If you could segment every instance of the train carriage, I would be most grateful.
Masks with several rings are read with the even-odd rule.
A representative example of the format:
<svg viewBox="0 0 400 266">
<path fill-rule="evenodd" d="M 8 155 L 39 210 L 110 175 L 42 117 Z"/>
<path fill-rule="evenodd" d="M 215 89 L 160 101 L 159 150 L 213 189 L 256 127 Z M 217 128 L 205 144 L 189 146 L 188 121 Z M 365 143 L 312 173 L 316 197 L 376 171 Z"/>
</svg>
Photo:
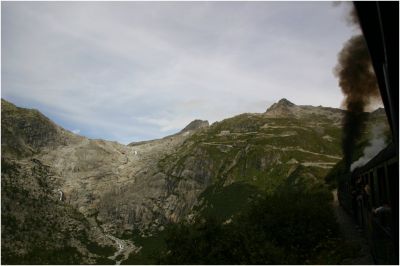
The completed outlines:
<svg viewBox="0 0 400 266">
<path fill-rule="evenodd" d="M 363 2 L 355 1 L 354 4 L 358 18 L 371 57 L 373 68 L 377 78 L 380 93 L 391 129 L 393 142 L 362 167 L 342 177 L 338 189 L 340 204 L 351 213 L 368 239 L 376 264 L 399 264 L 399 258 L 399 176 L 399 166 L 398 162 L 399 148 L 399 106 L 398 102 L 399 96 L 399 48 L 399 3 L 394 1 L 384 2 L 379 1 Z"/>
<path fill-rule="evenodd" d="M 375 262 L 379 264 L 398 264 L 398 249 L 397 245 L 398 227 L 397 221 L 398 213 L 398 188 L 399 172 L 398 157 L 396 153 L 396 148 L 394 144 L 390 144 L 365 165 L 344 176 L 343 181 L 339 184 L 338 195 L 339 201 L 343 208 L 351 214 L 359 227 L 368 240 Z"/>
</svg>

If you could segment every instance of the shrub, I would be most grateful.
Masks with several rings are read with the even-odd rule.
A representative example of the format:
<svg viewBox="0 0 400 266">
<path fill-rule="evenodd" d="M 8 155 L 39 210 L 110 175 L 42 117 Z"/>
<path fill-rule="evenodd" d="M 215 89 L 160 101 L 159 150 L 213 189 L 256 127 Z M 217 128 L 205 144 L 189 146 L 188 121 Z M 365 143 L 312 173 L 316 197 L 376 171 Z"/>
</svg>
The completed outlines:
<svg viewBox="0 0 400 266">
<path fill-rule="evenodd" d="M 278 191 L 253 204 L 248 211 L 242 214 L 232 224 L 221 224 L 212 219 L 199 221 L 194 224 L 180 224 L 173 226 L 168 230 L 166 238 L 166 250 L 158 262 L 164 264 L 305 264 L 321 252 L 321 246 L 337 234 L 338 230 L 330 203 L 332 197 L 328 191 L 321 189 L 308 192 L 287 188 Z"/>
</svg>

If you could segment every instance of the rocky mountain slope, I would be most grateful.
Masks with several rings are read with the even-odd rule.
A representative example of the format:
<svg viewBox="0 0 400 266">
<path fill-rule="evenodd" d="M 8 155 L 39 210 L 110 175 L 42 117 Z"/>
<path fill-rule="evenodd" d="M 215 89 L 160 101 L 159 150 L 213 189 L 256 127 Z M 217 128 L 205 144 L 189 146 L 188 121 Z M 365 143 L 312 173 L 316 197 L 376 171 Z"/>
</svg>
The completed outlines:
<svg viewBox="0 0 400 266">
<path fill-rule="evenodd" d="M 40 154 L 44 154 L 54 149 L 64 146 L 72 145 L 83 138 L 71 133 L 56 125 L 38 111 L 20 108 L 2 99 L 2 176 L 1 180 L 2 186 L 2 213 L 2 263 L 13 264 L 41 264 L 54 263 L 59 264 L 98 263 L 110 263 L 103 254 L 114 253 L 114 243 L 108 238 L 81 213 L 70 205 L 64 202 L 65 196 L 60 188 L 60 180 L 54 171 L 54 167 L 47 165 L 42 161 L 34 158 Z"/>
<path fill-rule="evenodd" d="M 150 228 L 150 224 L 161 224 L 167 221 L 177 219 L 167 206 L 175 203 L 170 197 L 165 180 L 160 178 L 157 163 L 163 156 L 174 151 L 193 133 L 197 126 L 192 127 L 179 134 L 133 146 L 122 145 L 116 142 L 89 139 L 74 134 L 56 125 L 38 111 L 20 108 L 2 99 L 2 209 L 3 221 L 15 221 L 16 217 L 22 216 L 22 229 L 18 220 L 14 223 L 2 222 L 2 232 L 8 236 L 2 238 L 3 258 L 7 258 L 5 262 L 28 263 L 24 258 L 29 258 L 39 248 L 52 247 L 53 237 L 45 234 L 48 220 L 55 232 L 64 232 L 60 238 L 69 241 L 71 245 L 62 242 L 65 247 L 77 248 L 74 263 L 78 260 L 87 263 L 93 263 L 100 259 L 107 261 L 105 255 L 112 255 L 104 252 L 99 256 L 89 250 L 87 245 L 96 251 L 109 249 L 113 244 L 118 248 L 121 242 L 115 240 L 112 235 L 133 229 L 134 223 L 141 231 Z M 85 236 L 85 239 L 75 239 L 72 235 L 71 228 L 80 228 L 80 226 L 68 226 L 65 221 L 73 219 L 75 214 L 80 214 L 79 223 L 84 227 L 76 232 L 79 237 Z M 42 231 L 43 243 L 37 247 L 31 240 L 33 236 Z M 152 212 L 156 204 L 160 205 L 160 214 Z M 64 212 L 53 219 L 47 218 L 50 214 Z M 67 256 L 62 263 L 69 263 L 73 256 Z M 37 223 L 37 227 L 29 227 L 31 219 Z M 37 163 L 44 169 L 36 174 Z M 44 224 L 38 224 L 39 217 L 44 218 Z M 22 206 L 26 211 L 12 207 L 15 205 Z M 33 258 L 34 262 L 39 264 L 44 261 Z M 135 245 L 127 243 L 131 247 L 131 251 L 135 250 Z M 52 248 L 48 253 L 57 254 Z M 21 189 L 24 196 L 17 194 Z M 34 204 L 39 197 L 40 203 Z M 34 202 L 32 206 L 26 202 Z M 46 256 L 50 261 L 52 257 Z M 20 253 L 25 255 L 21 258 Z"/>
<path fill-rule="evenodd" d="M 55 220 L 57 225 L 53 231 L 59 233 L 69 244 L 63 245 L 75 248 L 82 262 L 91 263 L 109 257 L 116 262 L 125 261 L 131 251 L 131 259 L 140 249 L 140 243 L 146 243 L 143 239 L 160 234 L 168 224 L 184 219 L 189 220 L 212 215 L 228 223 L 258 193 L 272 192 L 284 183 L 290 183 L 294 186 L 302 186 L 323 184 L 325 175 L 341 158 L 341 126 L 342 110 L 322 107 L 298 106 L 283 98 L 264 113 L 254 114 L 247 113 L 217 122 L 209 126 L 207 121 L 195 120 L 177 134 L 160 139 L 123 145 L 116 142 L 89 139 L 72 133 L 56 125 L 37 111 L 19 108 L 2 99 L 2 155 L 5 159 L 4 165 L 16 165 L 10 169 L 25 169 L 12 171 L 2 167 L 2 215 L 11 222 L 22 212 L 26 220 L 38 218 L 31 212 L 35 212 L 46 218 L 47 212 L 59 214 Z M 2 222 L 2 248 L 11 259 L 17 256 L 15 250 L 24 249 L 17 243 L 23 243 L 27 250 L 34 250 L 28 236 L 33 232 L 25 233 L 24 229 Z M 27 205 L 23 198 L 12 199 L 13 191 L 23 187 L 28 199 L 39 193 L 43 199 L 38 205 Z M 80 231 L 69 231 L 63 227 L 76 222 Z M 13 207 L 15 204 L 30 206 L 31 213 Z M 107 247 L 114 244 L 118 250 L 112 257 Z M 55 240 L 50 234 L 43 242 L 45 247 Z M 30 174 L 38 165 L 46 171 Z M 11 232 L 22 239 L 17 240 L 11 236 Z M 78 239 L 79 235 L 86 235 L 85 239 Z M 138 241 L 132 244 L 132 238 Z M 35 182 L 39 185 L 28 185 Z"/>
<path fill-rule="evenodd" d="M 114 252 L 114 243 L 101 232 L 101 230 L 76 209 L 62 201 L 64 196 L 58 188 L 59 184 L 50 167 L 33 158 L 20 160 L 2 157 L 2 204 L 1 208 L 2 222 L 2 237 L 1 241 L 2 255 L 2 263 L 11 264 L 47 264 L 51 262 L 55 264 L 108 263 L 112 260 L 108 260 L 103 256 Z"/>
<path fill-rule="evenodd" d="M 63 129 L 55 124 L 49 119 L 36 110 L 16 107 L 15 105 L 2 99 L 1 102 L 1 109 L 2 117 L 1 122 L 2 144 L 2 156 L 11 156 L 20 158 L 34 155 L 45 149 L 51 149 L 63 145 L 67 145 L 72 143 L 79 138 L 79 137 L 70 132 Z"/>
<path fill-rule="evenodd" d="M 323 183 L 323 178 L 326 174 L 341 158 L 340 143 L 341 139 L 340 120 L 342 111 L 329 108 L 303 106 L 297 106 L 284 99 L 269 108 L 265 113 L 257 114 L 244 114 L 215 123 L 206 130 L 196 133 L 185 142 L 176 153 L 168 156 L 160 162 L 161 170 L 169 179 L 179 183 L 183 180 L 194 181 L 203 191 L 196 203 L 195 209 L 203 213 L 225 214 L 221 217 L 228 219 L 238 210 L 234 206 L 230 213 L 224 201 L 229 198 L 228 194 L 235 195 L 237 202 L 245 202 L 258 191 L 263 192 L 271 192 L 287 181 L 294 184 L 315 183 Z M 240 203 L 231 205 L 239 207 Z"/>
</svg>

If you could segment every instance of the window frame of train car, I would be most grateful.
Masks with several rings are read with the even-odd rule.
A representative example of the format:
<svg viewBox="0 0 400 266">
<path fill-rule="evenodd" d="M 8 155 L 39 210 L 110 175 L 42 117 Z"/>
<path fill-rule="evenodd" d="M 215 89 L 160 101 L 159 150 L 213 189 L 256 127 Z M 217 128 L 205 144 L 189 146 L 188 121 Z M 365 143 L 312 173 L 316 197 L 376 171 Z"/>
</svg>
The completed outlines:
<svg viewBox="0 0 400 266">
<path fill-rule="evenodd" d="M 396 247 L 391 247 L 391 243 L 394 241 L 393 236 L 393 228 L 397 226 L 394 222 L 393 212 L 383 214 L 379 216 L 375 215 L 372 211 L 383 204 L 384 202 L 388 202 L 389 206 L 393 209 L 393 200 L 389 188 L 394 185 L 390 183 L 397 178 L 395 177 L 390 181 L 389 167 L 396 167 L 396 163 L 398 164 L 397 156 L 387 160 L 373 166 L 373 180 L 377 181 L 374 185 L 375 189 L 373 194 L 375 198 L 375 202 L 373 208 L 371 209 L 370 216 L 371 228 L 364 228 L 368 230 L 366 233 L 373 248 L 372 251 L 377 263 L 392 263 L 389 250 Z"/>
<path fill-rule="evenodd" d="M 369 209 L 367 197 L 358 197 L 356 209 L 353 206 L 352 210 L 354 217 L 360 226 L 362 226 L 364 233 L 368 240 L 375 260 L 378 264 L 393 264 L 397 260 L 396 245 L 396 216 L 396 206 L 397 201 L 393 198 L 397 193 L 390 191 L 390 188 L 395 189 L 394 185 L 398 184 L 396 169 L 398 169 L 398 158 L 393 149 L 393 144 L 390 144 L 365 165 L 355 170 L 351 173 L 351 177 L 346 183 L 351 186 L 351 191 L 357 191 L 363 193 L 368 193 L 365 189 L 366 185 L 370 185 L 370 200 L 372 200 L 372 204 Z M 379 215 L 374 214 L 373 210 L 382 205 L 386 200 L 391 208 L 389 212 L 380 213 Z M 381 222 L 385 219 L 386 223 Z"/>
<path fill-rule="evenodd" d="M 376 201 L 375 197 L 376 198 L 373 190 L 375 186 L 373 185 L 375 184 L 374 179 L 374 174 L 372 169 L 368 174 L 369 178 L 370 190 L 371 200 L 370 198 L 371 209 L 375 204 L 375 199 Z"/>
<path fill-rule="evenodd" d="M 365 206 L 369 213 L 373 213 L 373 210 L 381 206 L 386 202 L 392 207 L 392 202 L 389 190 L 388 169 L 387 171 L 388 166 L 396 163 L 396 159 L 394 157 L 392 160 L 386 161 L 374 166 L 372 170 L 363 171 L 357 174 L 355 178 L 360 178 L 360 177 L 364 180 L 368 180 L 368 183 L 364 183 L 363 185 L 369 184 L 370 188 L 370 192 L 371 208 Z M 385 227 L 382 223 L 378 223 L 380 226 Z M 370 178 L 362 178 L 367 175 Z M 365 201 L 362 203 L 365 204 Z M 390 163 L 388 162 L 393 161 Z"/>
</svg>

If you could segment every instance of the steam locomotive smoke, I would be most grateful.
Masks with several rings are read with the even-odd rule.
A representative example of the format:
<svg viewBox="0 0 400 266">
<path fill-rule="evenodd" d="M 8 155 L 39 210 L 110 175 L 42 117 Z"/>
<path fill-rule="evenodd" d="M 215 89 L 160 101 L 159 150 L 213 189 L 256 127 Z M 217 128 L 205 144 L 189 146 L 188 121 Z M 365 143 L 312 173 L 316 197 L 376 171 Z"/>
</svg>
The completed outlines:
<svg viewBox="0 0 400 266">
<path fill-rule="evenodd" d="M 347 111 L 343 120 L 343 132 L 342 147 L 346 169 L 350 169 L 356 140 L 360 137 L 366 117 L 364 113 L 365 109 L 369 104 L 371 99 L 379 96 L 379 92 L 375 75 L 373 70 L 366 43 L 362 35 L 352 36 L 345 44 L 343 48 L 338 55 L 338 63 L 334 70 L 335 75 L 339 78 L 339 85 L 345 96 L 343 104 Z M 354 24 L 358 22 L 354 9 L 348 21 Z"/>
<path fill-rule="evenodd" d="M 363 156 L 361 157 L 356 161 L 351 164 L 350 170 L 352 171 L 357 168 L 363 166 L 376 155 L 383 149 L 385 148 L 386 144 L 384 133 L 385 131 L 385 127 L 383 123 L 374 126 L 371 131 L 372 136 L 369 142 L 369 145 L 365 148 L 363 152 Z"/>
</svg>

